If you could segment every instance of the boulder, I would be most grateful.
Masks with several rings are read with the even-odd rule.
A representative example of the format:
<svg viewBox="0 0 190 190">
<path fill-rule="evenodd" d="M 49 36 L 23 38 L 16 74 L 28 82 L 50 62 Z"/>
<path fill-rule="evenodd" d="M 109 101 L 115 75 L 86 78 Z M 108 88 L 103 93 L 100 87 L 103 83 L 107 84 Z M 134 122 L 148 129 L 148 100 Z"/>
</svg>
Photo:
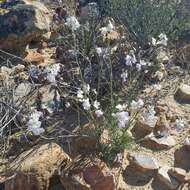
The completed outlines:
<svg viewBox="0 0 190 190">
<path fill-rule="evenodd" d="M 70 162 L 71 160 L 68 155 L 64 152 L 60 146 L 54 143 L 50 143 L 43 145 L 32 148 L 32 149 L 21 154 L 11 165 L 15 176 L 9 180 L 5 181 L 5 190 L 34 190 L 32 189 L 39 190 L 47 190 L 49 186 L 50 178 L 51 178 L 58 173 L 58 169 L 62 162 Z"/>
<path fill-rule="evenodd" d="M 44 6 L 44 4 L 38 1 L 20 0 L 12 3 L 8 3 L 6 2 L 4 3 L 7 11 L 3 14 L 0 14 L 0 49 L 6 50 L 7 51 L 11 51 L 18 52 L 24 50 L 27 45 L 31 42 L 33 41 L 37 41 L 43 38 L 45 34 L 47 34 L 50 28 L 51 19 L 49 14 L 49 10 Z"/>
<path fill-rule="evenodd" d="M 178 88 L 175 94 L 175 98 L 179 101 L 183 103 L 190 103 L 190 86 L 185 84 L 181 84 Z"/>
</svg>

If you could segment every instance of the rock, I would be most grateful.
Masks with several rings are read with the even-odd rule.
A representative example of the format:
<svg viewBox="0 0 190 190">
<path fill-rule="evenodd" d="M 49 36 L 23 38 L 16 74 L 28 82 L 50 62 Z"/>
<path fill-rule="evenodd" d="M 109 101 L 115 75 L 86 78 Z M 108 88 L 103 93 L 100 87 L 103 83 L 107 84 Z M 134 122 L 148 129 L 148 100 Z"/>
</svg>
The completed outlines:
<svg viewBox="0 0 190 190">
<path fill-rule="evenodd" d="M 97 141 L 96 130 L 94 125 L 90 123 L 89 123 L 81 127 L 74 130 L 74 133 L 78 135 L 78 136 L 72 139 L 72 144 L 73 150 L 75 153 L 76 154 L 81 153 L 81 154 L 85 152 L 91 152 L 91 153 L 97 150 Z"/>
<path fill-rule="evenodd" d="M 152 171 L 158 170 L 159 169 L 159 165 L 156 159 L 149 156 L 136 154 L 129 154 L 128 158 L 131 164 L 134 165 L 135 168 L 143 172 Z"/>
<path fill-rule="evenodd" d="M 170 175 L 177 179 L 178 181 L 182 183 L 187 182 L 189 181 L 190 183 L 190 174 L 185 171 L 184 169 L 178 168 L 170 168 L 168 172 L 169 174 Z"/>
<path fill-rule="evenodd" d="M 158 177 L 162 183 L 163 183 L 167 186 L 168 186 L 169 189 L 174 190 L 178 189 L 179 184 L 177 180 L 168 174 L 168 172 L 170 168 L 171 167 L 165 166 L 161 167 L 158 171 Z"/>
<path fill-rule="evenodd" d="M 166 114 L 165 113 L 161 113 L 159 117 L 158 122 L 157 121 L 156 126 L 154 132 L 156 132 L 162 134 L 168 134 L 169 130 L 170 130 L 169 125 L 169 123 L 167 119 L 166 118 Z"/>
<path fill-rule="evenodd" d="M 57 174 L 59 166 L 64 162 L 71 162 L 71 160 L 68 155 L 64 152 L 60 146 L 54 143 L 49 143 L 47 144 L 35 147 L 30 150 L 23 153 L 11 164 L 13 168 L 13 172 L 15 173 L 15 177 L 5 182 L 5 190 L 34 190 L 32 189 L 39 190 L 47 190 L 49 186 L 50 178 L 53 176 Z"/>
<path fill-rule="evenodd" d="M 26 61 L 33 64 L 38 65 L 44 62 L 44 56 L 43 58 L 42 54 L 35 52 L 29 52 L 25 58 Z"/>
<path fill-rule="evenodd" d="M 74 160 L 71 166 L 67 168 L 67 172 L 64 168 L 61 168 L 60 173 L 61 177 L 61 181 L 63 185 L 66 189 L 79 190 L 114 190 L 115 188 L 115 183 L 113 174 L 110 171 L 106 164 L 98 159 L 92 158 L 76 158 L 78 159 Z M 83 181 L 83 185 L 79 182 Z M 79 177 L 75 176 L 80 176 L 80 179 Z"/>
<path fill-rule="evenodd" d="M 156 138 L 152 132 L 151 134 L 145 137 L 143 141 L 143 145 L 149 148 L 157 150 L 168 149 L 176 145 L 176 142 L 174 138 L 170 135 L 163 136 L 159 138 Z"/>
<path fill-rule="evenodd" d="M 0 49 L 6 50 L 9 51 L 22 51 L 30 42 L 39 40 L 44 37 L 42 36 L 45 34 L 49 31 L 51 19 L 50 18 L 49 11 L 44 5 L 44 4 L 38 1 L 20 0 L 16 2 L 8 5 L 7 6 L 7 12 L 3 14 L 0 14 Z"/>
<path fill-rule="evenodd" d="M 152 132 L 154 129 L 158 120 L 158 117 L 155 116 L 152 120 L 149 120 L 147 121 L 140 117 L 137 122 L 135 126 L 132 130 L 133 135 L 134 133 L 135 138 L 140 138 L 144 137 Z"/>
<path fill-rule="evenodd" d="M 183 168 L 184 169 L 188 171 L 190 171 L 190 153 L 187 147 L 188 146 L 183 146 L 181 147 L 175 151 L 174 156 L 175 160 L 174 164 L 175 162 L 175 167 Z"/>
<path fill-rule="evenodd" d="M 175 98 L 179 101 L 183 103 L 190 103 L 190 86 L 185 84 L 180 84 L 180 85 L 177 90 L 175 94 Z"/>
</svg>

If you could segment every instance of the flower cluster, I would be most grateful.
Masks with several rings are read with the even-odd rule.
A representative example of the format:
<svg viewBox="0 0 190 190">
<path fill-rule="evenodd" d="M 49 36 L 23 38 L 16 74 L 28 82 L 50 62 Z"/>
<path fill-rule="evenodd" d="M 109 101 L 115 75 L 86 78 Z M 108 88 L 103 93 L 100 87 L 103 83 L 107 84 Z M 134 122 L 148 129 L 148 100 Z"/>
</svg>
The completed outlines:
<svg viewBox="0 0 190 190">
<path fill-rule="evenodd" d="M 77 97 L 79 101 L 80 102 L 81 102 L 84 109 L 84 110 L 89 111 L 91 108 L 92 106 L 95 110 L 95 113 L 97 117 L 101 117 L 103 115 L 103 111 L 100 108 L 100 101 L 99 103 L 96 99 L 92 104 L 90 101 L 89 97 L 90 89 L 90 85 L 88 84 L 83 84 L 82 90 L 80 87 L 77 92 Z M 95 89 L 93 89 L 92 92 L 96 95 L 97 93 Z"/>
<path fill-rule="evenodd" d="M 145 74 L 146 73 L 148 72 L 147 68 L 153 65 L 152 64 L 152 63 L 148 61 L 142 60 L 140 60 L 138 61 L 133 50 L 131 50 L 127 56 L 126 54 L 125 61 L 125 65 L 127 66 L 127 70 L 126 70 L 122 72 L 121 77 L 123 82 L 126 82 L 128 77 L 128 68 L 130 68 L 134 69 L 134 67 L 137 71 L 141 71 L 144 70 Z"/>
<path fill-rule="evenodd" d="M 129 113 L 125 111 L 121 111 L 121 112 L 114 113 L 111 115 L 115 118 L 116 118 L 118 126 L 118 128 L 125 128 L 127 124 L 128 123 L 130 118 Z"/>
<path fill-rule="evenodd" d="M 34 112 L 30 115 L 29 120 L 27 123 L 28 128 L 26 129 L 31 132 L 35 135 L 39 135 L 43 133 L 45 131 L 43 130 L 45 129 L 41 128 L 41 124 L 40 117 L 42 116 L 42 112 L 40 112 L 36 110 L 34 110 Z"/>
</svg>

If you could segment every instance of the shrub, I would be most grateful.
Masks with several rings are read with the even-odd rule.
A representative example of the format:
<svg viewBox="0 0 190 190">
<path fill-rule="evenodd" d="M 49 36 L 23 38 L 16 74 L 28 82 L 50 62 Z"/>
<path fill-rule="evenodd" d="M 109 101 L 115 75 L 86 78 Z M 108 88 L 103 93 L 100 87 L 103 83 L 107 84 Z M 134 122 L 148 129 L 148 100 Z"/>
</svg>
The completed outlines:
<svg viewBox="0 0 190 190">
<path fill-rule="evenodd" d="M 100 2 L 101 12 L 108 15 L 113 17 L 124 24 L 131 40 L 138 43 L 142 47 L 146 46 L 152 37 L 157 37 L 161 33 L 166 33 L 169 38 L 173 39 L 186 29 L 187 25 L 187 19 L 188 19 L 186 6 L 184 1 L 157 0 L 103 0 Z"/>
</svg>

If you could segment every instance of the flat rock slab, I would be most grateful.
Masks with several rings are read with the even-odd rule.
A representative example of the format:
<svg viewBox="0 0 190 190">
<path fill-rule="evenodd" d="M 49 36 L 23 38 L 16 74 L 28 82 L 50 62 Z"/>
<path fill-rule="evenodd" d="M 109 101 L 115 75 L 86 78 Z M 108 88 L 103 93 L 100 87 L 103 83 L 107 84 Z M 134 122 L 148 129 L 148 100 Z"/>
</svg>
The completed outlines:
<svg viewBox="0 0 190 190">
<path fill-rule="evenodd" d="M 160 138 L 156 138 L 152 133 L 146 137 L 145 138 L 143 142 L 143 145 L 149 148 L 157 150 L 168 149 L 176 145 L 176 142 L 173 136 L 164 136 Z"/>
<path fill-rule="evenodd" d="M 129 154 L 128 158 L 131 164 L 139 170 L 143 172 L 158 170 L 159 169 L 159 165 L 158 161 L 154 158 L 149 156 L 136 154 Z"/>
</svg>

